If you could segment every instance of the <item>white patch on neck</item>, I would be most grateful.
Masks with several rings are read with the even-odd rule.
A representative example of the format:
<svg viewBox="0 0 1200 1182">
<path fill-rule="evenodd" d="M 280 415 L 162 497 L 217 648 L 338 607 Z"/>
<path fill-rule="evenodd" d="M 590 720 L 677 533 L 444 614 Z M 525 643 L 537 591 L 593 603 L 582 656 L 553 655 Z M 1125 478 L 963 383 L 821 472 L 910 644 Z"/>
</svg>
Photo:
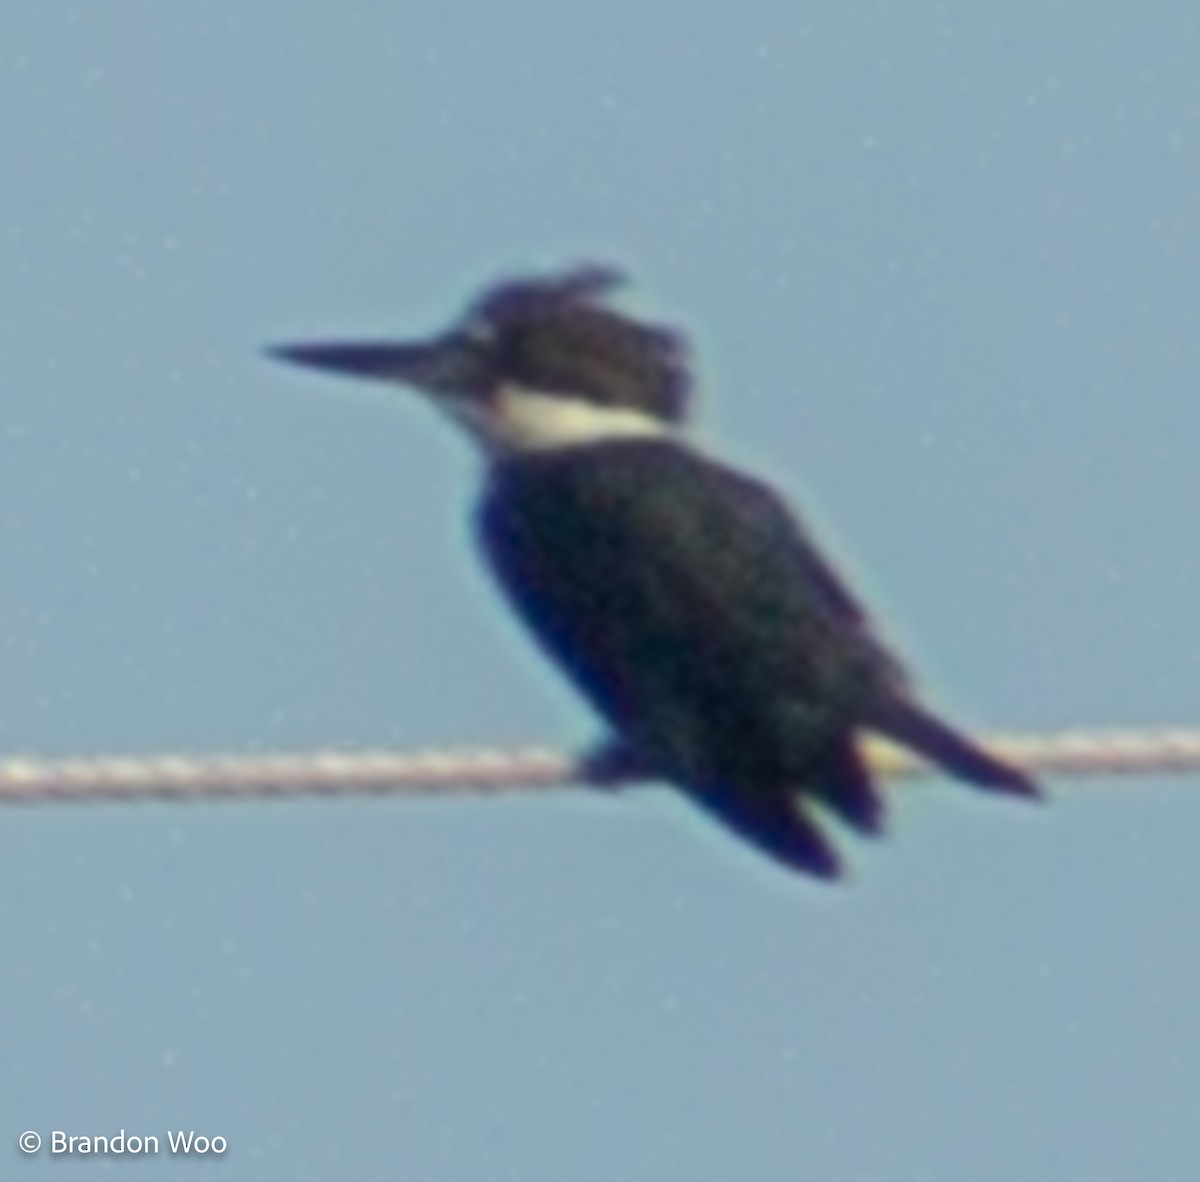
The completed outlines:
<svg viewBox="0 0 1200 1182">
<path fill-rule="evenodd" d="M 562 449 L 616 439 L 671 437 L 673 426 L 637 408 L 605 406 L 579 398 L 542 392 L 513 384 L 507 384 L 500 387 L 487 403 L 472 403 L 448 398 L 441 401 L 444 408 L 469 429 L 488 451 L 510 454 Z"/>
</svg>

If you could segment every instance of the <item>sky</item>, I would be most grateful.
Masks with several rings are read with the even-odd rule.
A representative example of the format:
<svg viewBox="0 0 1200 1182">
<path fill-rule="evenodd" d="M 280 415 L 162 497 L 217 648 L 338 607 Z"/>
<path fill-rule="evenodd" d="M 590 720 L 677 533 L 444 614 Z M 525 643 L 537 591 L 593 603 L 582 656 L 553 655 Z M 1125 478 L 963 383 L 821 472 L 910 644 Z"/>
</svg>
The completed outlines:
<svg viewBox="0 0 1200 1182">
<path fill-rule="evenodd" d="M 429 332 L 496 277 L 590 260 L 620 263 L 633 278 L 628 305 L 690 333 L 700 383 L 702 445 L 779 483 L 867 598 L 932 702 L 981 732 L 1195 723 L 1200 682 L 1196 621 L 1200 307 L 1200 14 L 1181 0 L 797 3 L 548 4 L 547 0 L 94 5 L 16 0 L 0 16 L 0 422 L 0 753 L 37 755 L 589 744 L 598 726 L 495 602 L 469 536 L 478 457 L 417 401 L 274 366 L 263 347 L 312 336 Z M 491 798 L 9 807 L 0 818 L 0 1160 L 15 1179 L 52 1169 L 51 1134 L 159 1136 L 152 1160 L 75 1156 L 72 1177 L 181 1177 L 169 1129 L 226 1139 L 202 1168 L 223 1179 L 778 1180 L 933 1182 L 1194 1177 L 1200 1170 L 1200 956 L 1187 916 L 1200 891 L 1200 786 L 1186 778 L 1052 782 L 1045 808 L 984 799 L 945 782 L 894 788 L 888 841 L 840 840 L 853 874 L 837 889 L 789 878 L 717 832 L 666 789 L 602 799 L 579 789 Z"/>
</svg>

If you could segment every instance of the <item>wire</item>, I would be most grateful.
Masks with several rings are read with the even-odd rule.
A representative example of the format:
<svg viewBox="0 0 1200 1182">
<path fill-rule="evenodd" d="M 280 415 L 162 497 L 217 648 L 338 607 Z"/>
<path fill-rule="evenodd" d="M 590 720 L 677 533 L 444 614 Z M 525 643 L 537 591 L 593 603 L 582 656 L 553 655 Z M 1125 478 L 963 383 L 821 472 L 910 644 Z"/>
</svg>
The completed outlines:
<svg viewBox="0 0 1200 1182">
<path fill-rule="evenodd" d="M 0 760 L 0 803 L 64 803 L 150 800 L 173 801 L 434 794 L 557 788 L 578 778 L 577 761 L 545 748 L 507 750 L 443 750 L 407 754 L 387 751 L 347 752 L 332 750 L 292 754 L 161 755 L 51 759 L 28 757 Z M 1200 772 L 1200 728 L 1068 731 L 1055 734 L 995 736 L 988 741 L 995 750 L 1033 772 L 1060 777 L 1091 777 Z M 884 776 L 909 779 L 932 775 L 930 768 L 889 744 L 870 742 L 868 751 L 872 767 Z"/>
</svg>

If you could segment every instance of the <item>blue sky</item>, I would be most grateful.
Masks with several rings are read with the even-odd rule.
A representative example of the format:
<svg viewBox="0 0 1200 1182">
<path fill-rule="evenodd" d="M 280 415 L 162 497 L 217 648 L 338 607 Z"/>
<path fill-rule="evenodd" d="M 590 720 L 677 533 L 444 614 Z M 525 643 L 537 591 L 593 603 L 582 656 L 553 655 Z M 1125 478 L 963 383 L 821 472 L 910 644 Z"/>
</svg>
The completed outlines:
<svg viewBox="0 0 1200 1182">
<path fill-rule="evenodd" d="M 589 742 L 595 724 L 492 601 L 466 528 L 478 460 L 420 405 L 271 366 L 261 346 L 310 334 L 426 332 L 497 274 L 594 258 L 624 263 L 638 281 L 629 302 L 692 333 L 703 396 L 702 442 L 784 486 L 860 586 L 936 701 L 966 722 L 997 729 L 1194 722 L 1200 689 L 1196 612 L 1200 334 L 1200 17 L 1183 2 L 799 5 L 478 3 L 163 5 L 134 0 L 119 6 L 12 4 L 0 20 L 0 390 L 0 532 L 8 571 L 0 585 L 1 747 L 19 753 Z M 474 800 L 8 809 L 0 827 L 2 1153 L 32 1174 L 48 1167 L 15 1148 L 21 1130 L 149 1134 L 182 1127 L 228 1138 L 222 1178 L 779 1179 L 909 1182 L 1190 1177 L 1200 1166 L 1193 1098 L 1200 1089 L 1199 963 L 1186 918 L 1199 888 L 1200 795 L 1189 781 L 1062 784 L 1041 811 L 980 799 L 946 784 L 897 789 L 889 842 L 847 848 L 855 875 L 837 891 L 788 880 L 714 832 L 666 791 L 613 801 L 575 792 Z M 163 1153 L 142 1175 L 185 1168 Z M 81 1178 L 116 1165 L 75 1161 Z"/>
</svg>

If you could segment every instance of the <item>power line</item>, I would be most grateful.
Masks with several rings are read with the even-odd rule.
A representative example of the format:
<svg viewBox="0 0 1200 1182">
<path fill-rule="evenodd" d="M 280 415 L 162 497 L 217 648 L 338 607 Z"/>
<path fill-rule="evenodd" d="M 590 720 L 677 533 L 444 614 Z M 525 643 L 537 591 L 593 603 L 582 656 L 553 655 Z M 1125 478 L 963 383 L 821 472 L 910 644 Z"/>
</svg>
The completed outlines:
<svg viewBox="0 0 1200 1182">
<path fill-rule="evenodd" d="M 92 801 L 169 801 L 371 796 L 554 789 L 577 779 L 578 766 L 573 758 L 545 748 L 439 750 L 410 753 L 379 751 L 191 755 L 179 754 L 62 758 L 16 757 L 0 760 L 0 803 L 78 803 Z M 1046 735 L 997 735 L 988 741 L 996 751 L 1034 772 L 1047 776 L 1071 778 L 1200 772 L 1200 728 L 1079 730 Z M 933 774 L 927 766 L 892 746 L 871 742 L 868 747 L 871 765 L 885 777 L 911 779 Z"/>
</svg>

